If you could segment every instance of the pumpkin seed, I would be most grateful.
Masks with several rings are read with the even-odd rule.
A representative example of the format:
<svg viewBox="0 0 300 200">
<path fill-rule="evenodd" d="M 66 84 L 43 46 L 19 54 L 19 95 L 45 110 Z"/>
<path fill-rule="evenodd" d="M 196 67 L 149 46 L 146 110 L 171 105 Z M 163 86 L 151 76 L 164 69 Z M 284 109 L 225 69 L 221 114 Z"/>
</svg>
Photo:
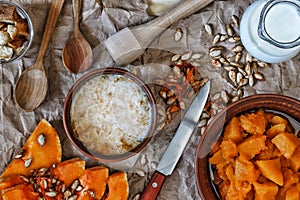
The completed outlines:
<svg viewBox="0 0 300 200">
<path fill-rule="evenodd" d="M 202 65 L 200 63 L 196 61 L 193 61 L 189 63 L 195 67 L 198 67 Z"/>
<path fill-rule="evenodd" d="M 221 34 L 220 33 L 216 34 L 213 38 L 213 42 L 211 43 L 216 44 L 220 41 Z"/>
<path fill-rule="evenodd" d="M 221 98 L 226 105 L 229 101 L 230 99 L 230 98 L 228 93 L 226 92 L 228 91 L 222 90 L 220 94 L 221 94 Z"/>
<path fill-rule="evenodd" d="M 14 158 L 18 159 L 22 158 L 25 153 L 25 151 L 26 150 L 22 149 L 21 150 L 17 155 L 16 154 Z"/>
<path fill-rule="evenodd" d="M 31 165 L 32 161 L 32 158 L 27 158 L 29 159 L 26 159 L 24 163 L 24 167 L 27 168 Z"/>
<path fill-rule="evenodd" d="M 245 48 L 241 45 L 237 45 L 232 48 L 232 52 L 236 53 L 240 52 Z"/>
<path fill-rule="evenodd" d="M 229 63 L 226 58 L 225 58 L 221 56 L 219 59 L 220 62 L 225 65 L 228 65 Z"/>
<path fill-rule="evenodd" d="M 230 65 L 226 65 L 228 66 L 224 66 L 224 69 L 227 71 L 236 71 L 236 68 Z"/>
<path fill-rule="evenodd" d="M 250 64 L 251 63 L 247 61 L 245 65 L 245 71 L 247 74 L 248 75 L 252 74 L 252 69 Z"/>
<path fill-rule="evenodd" d="M 238 83 L 244 78 L 242 73 L 238 72 L 237 74 L 236 81 Z"/>
<path fill-rule="evenodd" d="M 71 196 L 67 199 L 70 200 L 76 200 L 77 199 L 77 195 L 75 194 Z"/>
<path fill-rule="evenodd" d="M 230 24 L 226 24 L 225 28 L 226 30 L 227 35 L 229 36 L 233 36 L 235 32 L 233 28 Z"/>
<path fill-rule="evenodd" d="M 193 53 L 192 52 L 191 50 L 190 52 L 188 52 L 184 54 L 181 56 L 181 60 L 186 61 L 190 59 Z"/>
<path fill-rule="evenodd" d="M 202 57 L 202 54 L 198 53 L 196 53 L 191 56 L 192 59 L 196 60 Z"/>
<path fill-rule="evenodd" d="M 18 176 L 23 180 L 28 183 L 29 183 L 29 179 L 25 176 L 20 174 Z"/>
<path fill-rule="evenodd" d="M 218 68 L 222 67 L 222 64 L 219 59 L 212 59 L 211 61 L 212 65 L 213 65 Z"/>
<path fill-rule="evenodd" d="M 238 84 L 238 87 L 241 87 L 247 85 L 249 81 L 247 78 L 243 78 L 243 80 L 242 78 Z"/>
<path fill-rule="evenodd" d="M 258 73 L 254 73 L 254 77 L 258 80 L 260 81 L 264 81 L 265 80 L 264 76 L 260 73 L 256 72 Z"/>
<path fill-rule="evenodd" d="M 74 182 L 73 180 L 73 184 L 72 182 L 70 189 L 71 187 L 72 192 L 73 191 L 79 186 L 79 180 L 75 180 Z"/>
<path fill-rule="evenodd" d="M 141 194 L 139 193 L 135 195 L 134 196 L 132 200 L 140 200 Z"/>
<path fill-rule="evenodd" d="M 46 141 L 46 136 L 42 133 L 40 134 L 39 135 L 37 138 L 38 142 L 41 146 L 44 146 Z"/>
<path fill-rule="evenodd" d="M 56 197 L 58 193 L 59 192 L 53 191 L 49 191 L 51 192 L 45 192 L 45 195 L 49 197 Z"/>
<path fill-rule="evenodd" d="M 174 40 L 177 42 L 180 41 L 183 35 L 183 32 L 181 28 L 177 28 L 174 36 Z"/>
<path fill-rule="evenodd" d="M 237 75 L 235 71 L 229 71 L 228 75 L 229 75 L 230 80 L 235 83 L 236 81 L 236 77 Z"/>
<path fill-rule="evenodd" d="M 248 83 L 249 81 L 249 86 L 253 87 L 255 83 L 254 76 L 251 74 L 250 74 L 248 79 L 249 79 Z"/>
<path fill-rule="evenodd" d="M 142 170 L 140 169 L 136 169 L 135 172 L 137 174 L 141 177 L 143 177 L 147 174 Z"/>
<path fill-rule="evenodd" d="M 147 162 L 147 160 L 145 154 L 143 154 L 140 161 L 142 166 L 144 166 Z"/>
<path fill-rule="evenodd" d="M 176 54 L 172 56 L 171 61 L 174 62 L 179 60 L 181 56 L 180 54 Z"/>
<path fill-rule="evenodd" d="M 231 18 L 231 19 L 233 23 L 236 27 L 239 27 L 239 19 L 236 15 L 232 15 Z"/>
<path fill-rule="evenodd" d="M 202 121 L 201 119 L 197 125 L 198 129 L 199 128 L 203 127 L 207 125 L 207 119 L 202 119 Z"/>
<path fill-rule="evenodd" d="M 252 62 L 252 57 L 249 52 L 247 52 L 245 60 L 247 62 Z"/>
<path fill-rule="evenodd" d="M 213 28 L 212 24 L 205 24 L 205 26 L 204 26 L 207 33 L 211 36 L 213 36 Z"/>
<path fill-rule="evenodd" d="M 209 55 L 212 57 L 216 57 L 220 56 L 224 48 L 221 46 L 213 46 L 215 47 L 211 47 L 209 50 Z"/>
<path fill-rule="evenodd" d="M 237 62 L 237 63 L 241 60 L 242 56 L 242 52 L 238 52 L 235 57 L 235 62 Z"/>
<path fill-rule="evenodd" d="M 228 35 L 226 34 L 222 34 L 220 37 L 220 42 L 223 42 L 227 40 L 228 39 Z"/>
</svg>

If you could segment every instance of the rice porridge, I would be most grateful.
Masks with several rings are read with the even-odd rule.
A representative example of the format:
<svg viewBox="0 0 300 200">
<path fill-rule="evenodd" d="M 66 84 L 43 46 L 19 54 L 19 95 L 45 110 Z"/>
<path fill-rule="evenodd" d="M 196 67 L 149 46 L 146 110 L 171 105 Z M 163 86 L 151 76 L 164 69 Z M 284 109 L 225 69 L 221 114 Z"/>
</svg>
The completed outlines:
<svg viewBox="0 0 300 200">
<path fill-rule="evenodd" d="M 130 78 L 119 74 L 107 75 L 104 74 L 91 79 L 81 86 L 73 97 L 70 112 L 70 117 L 72 128 L 74 132 L 88 149 L 106 155 L 117 155 L 122 154 L 131 150 L 138 146 L 144 139 L 147 135 L 151 125 L 152 119 L 152 110 L 151 105 L 145 91 L 133 80 Z"/>
</svg>

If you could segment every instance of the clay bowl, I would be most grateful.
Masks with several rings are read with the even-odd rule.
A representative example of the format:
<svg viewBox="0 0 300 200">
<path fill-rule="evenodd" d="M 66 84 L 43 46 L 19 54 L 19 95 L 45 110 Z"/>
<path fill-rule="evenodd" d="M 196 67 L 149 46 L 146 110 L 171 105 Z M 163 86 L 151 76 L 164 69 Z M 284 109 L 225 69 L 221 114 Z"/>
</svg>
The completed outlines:
<svg viewBox="0 0 300 200">
<path fill-rule="evenodd" d="M 155 130 L 156 124 L 156 108 L 154 98 L 150 90 L 142 80 L 125 70 L 118 68 L 102 68 L 90 72 L 79 79 L 68 92 L 64 105 L 64 110 L 63 121 L 65 130 L 68 137 L 74 146 L 87 157 L 98 160 L 105 163 L 112 162 L 118 162 L 129 158 L 135 155 L 145 147 L 151 138 Z M 136 92 L 129 97 L 132 88 L 138 89 L 142 95 L 143 101 L 140 101 L 140 96 Z M 147 116 L 142 120 L 147 119 L 145 125 L 140 125 L 141 116 Z M 145 112 L 147 110 L 146 115 L 134 115 L 139 111 Z M 83 91 L 92 91 L 92 93 L 83 93 Z M 133 96 L 138 96 L 137 100 L 130 100 L 136 98 Z M 133 107 L 137 109 L 132 111 Z M 94 83 L 98 83 L 95 87 Z M 126 109 L 129 105 L 130 109 Z M 120 90 L 121 86 L 124 89 Z M 131 106 L 133 103 L 135 106 Z M 80 117 L 88 116 L 84 118 Z"/>
<path fill-rule="evenodd" d="M 233 117 L 240 114 L 262 108 L 268 111 L 280 114 L 287 118 L 294 128 L 296 134 L 300 129 L 300 101 L 286 96 L 271 94 L 259 94 L 244 98 L 236 102 L 231 104 L 221 111 L 211 122 L 207 127 L 199 143 L 197 150 L 195 162 L 195 166 L 196 180 L 199 193 L 202 199 L 207 200 L 214 200 L 220 199 L 216 188 L 213 182 L 213 178 L 212 169 L 211 165 L 208 163 L 209 153 L 213 145 L 219 138 L 222 134 L 223 126 Z"/>
<path fill-rule="evenodd" d="M 28 25 L 29 38 L 28 41 L 24 42 L 23 45 L 17 53 L 15 51 L 12 57 L 8 59 L 0 59 L 0 63 L 9 63 L 21 58 L 21 57 L 25 56 L 24 55 L 30 47 L 33 40 L 34 34 L 34 30 L 32 22 L 30 17 L 25 9 L 20 5 L 12 2 L 6 1 L 1 1 L 0 4 L 6 6 L 12 6 L 16 8 L 16 11 L 20 18 L 25 19 Z"/>
</svg>

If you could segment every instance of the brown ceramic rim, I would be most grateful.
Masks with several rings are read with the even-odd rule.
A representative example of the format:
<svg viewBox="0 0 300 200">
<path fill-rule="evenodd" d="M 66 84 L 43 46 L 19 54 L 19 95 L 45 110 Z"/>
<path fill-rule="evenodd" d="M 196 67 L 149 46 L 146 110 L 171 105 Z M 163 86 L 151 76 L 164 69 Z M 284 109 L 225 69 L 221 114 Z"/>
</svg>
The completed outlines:
<svg viewBox="0 0 300 200">
<path fill-rule="evenodd" d="M 109 68 L 103 68 L 94 70 L 85 75 L 76 81 L 74 85 L 70 89 L 66 97 L 64 105 L 63 122 L 64 128 L 67 135 L 73 145 L 82 153 L 86 156 L 90 158 L 98 160 L 101 162 L 116 162 L 124 160 L 129 158 L 135 155 L 143 149 L 147 145 L 154 133 L 156 127 L 157 115 L 155 100 L 152 93 L 146 84 L 139 78 L 133 74 L 123 69 L 117 68 L 107 67 Z M 74 134 L 71 128 L 70 123 L 70 107 L 72 103 L 72 98 L 74 93 L 84 84 L 89 80 L 95 77 L 100 76 L 105 74 L 117 74 L 127 76 L 133 80 L 143 89 L 147 96 L 151 105 L 152 115 L 152 122 L 147 137 L 135 148 L 129 152 L 123 154 L 117 155 L 106 155 L 98 153 L 92 152 L 92 153 L 82 144 Z"/>
<path fill-rule="evenodd" d="M 271 111 L 280 112 L 285 114 L 299 122 L 300 122 L 300 101 L 293 98 L 281 95 L 273 94 L 256 94 L 258 95 L 249 96 L 231 104 L 222 110 L 212 121 L 207 127 L 199 143 L 196 154 L 195 165 L 196 180 L 198 191 L 200 195 L 203 200 L 210 200 L 219 199 L 211 185 L 211 180 L 208 163 L 208 156 L 205 156 L 206 151 L 205 153 L 201 152 L 200 153 L 200 149 L 207 149 L 209 152 L 210 147 L 217 139 L 222 131 L 223 126 L 230 119 L 235 116 L 245 112 L 261 108 L 266 109 Z"/>
</svg>

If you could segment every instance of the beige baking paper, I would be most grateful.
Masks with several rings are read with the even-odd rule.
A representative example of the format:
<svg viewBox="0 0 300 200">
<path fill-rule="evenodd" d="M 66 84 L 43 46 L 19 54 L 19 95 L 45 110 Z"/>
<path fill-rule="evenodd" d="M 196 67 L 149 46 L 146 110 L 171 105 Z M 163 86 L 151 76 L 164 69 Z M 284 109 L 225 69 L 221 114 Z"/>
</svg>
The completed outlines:
<svg viewBox="0 0 300 200">
<path fill-rule="evenodd" d="M 23 70 L 34 63 L 39 49 L 50 1 L 42 0 L 15 0 L 27 10 L 33 21 L 35 36 L 31 47 L 22 59 L 9 64 L 1 64 L 0 69 L 0 150 L 0 173 L 4 170 L 11 160 L 18 152 L 37 124 L 42 118 L 46 119 L 55 127 L 59 134 L 63 148 L 63 159 L 81 157 L 87 161 L 87 166 L 92 166 L 98 164 L 103 164 L 111 167 L 111 172 L 118 170 L 124 170 L 128 171 L 130 186 L 130 199 L 138 193 L 142 192 L 158 162 L 164 150 L 172 137 L 179 122 L 182 113 L 177 114 L 171 124 L 161 131 L 156 133 L 146 148 L 139 154 L 129 160 L 118 163 L 101 163 L 88 159 L 72 146 L 65 134 L 62 121 L 64 100 L 68 91 L 75 81 L 79 79 L 83 74 L 75 75 L 64 69 L 61 58 L 62 50 L 66 41 L 70 35 L 73 27 L 72 0 L 66 0 L 51 39 L 44 62 L 49 82 L 49 90 L 46 98 L 39 108 L 33 112 L 25 113 L 18 109 L 13 99 L 14 87 Z M 205 32 L 203 27 L 205 23 L 213 23 L 216 32 L 225 32 L 224 25 L 230 21 L 230 17 L 234 14 L 241 17 L 245 9 L 251 4 L 252 0 L 231 0 L 227 1 L 216 1 L 200 11 L 172 25 L 157 38 L 153 42 L 143 55 L 124 68 L 137 72 L 144 81 L 149 84 L 157 100 L 157 106 L 166 107 L 157 94 L 159 87 L 153 85 L 153 79 L 165 77 L 169 71 L 170 59 L 175 54 L 182 54 L 190 51 L 201 54 L 199 71 L 203 77 L 209 78 L 212 82 L 211 96 L 216 93 L 225 90 L 231 93 L 235 90 L 229 82 L 226 73 L 222 70 L 215 68 L 211 63 L 210 58 L 207 54 L 212 38 Z M 116 67 L 112 59 L 106 55 L 101 42 L 123 28 L 142 24 L 152 19 L 147 13 L 147 0 L 85 0 L 83 6 L 80 27 L 94 50 L 95 60 L 93 66 L 89 71 L 102 67 Z M 158 198 L 160 200 L 189 200 L 200 199 L 195 182 L 195 170 L 194 165 L 197 146 L 200 139 L 200 134 L 198 129 L 192 136 L 176 168 L 171 176 L 167 178 Z M 244 96 L 260 93 L 271 93 L 282 94 L 300 99 L 300 58 L 298 54 L 293 60 L 274 65 L 269 68 L 258 70 L 265 76 L 265 81 L 259 81 L 252 87 L 243 87 Z M 178 42 L 174 42 L 174 32 L 179 26 L 183 31 L 183 38 Z"/>
</svg>

